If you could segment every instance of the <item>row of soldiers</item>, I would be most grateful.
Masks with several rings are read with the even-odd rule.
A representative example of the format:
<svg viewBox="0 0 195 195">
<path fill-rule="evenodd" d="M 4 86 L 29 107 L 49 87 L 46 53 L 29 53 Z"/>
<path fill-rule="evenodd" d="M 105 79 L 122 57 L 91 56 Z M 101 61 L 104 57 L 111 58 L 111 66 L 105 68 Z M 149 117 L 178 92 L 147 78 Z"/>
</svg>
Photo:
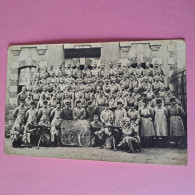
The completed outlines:
<svg viewBox="0 0 195 195">
<path fill-rule="evenodd" d="M 126 127 L 125 121 L 133 126 L 134 132 L 132 135 L 141 136 L 141 140 L 153 144 L 154 138 L 159 137 L 166 138 L 170 136 L 176 137 L 176 141 L 182 145 L 182 138 L 185 134 L 182 119 L 186 116 L 178 99 L 172 95 L 169 87 L 165 87 L 166 85 L 165 75 L 158 62 L 154 63 L 153 69 L 147 60 L 145 70 L 138 61 L 136 69 L 130 66 L 122 67 L 120 62 L 117 68 L 113 68 L 113 64 L 111 61 L 109 70 L 103 65 L 99 67 L 95 64 L 92 69 L 85 65 L 83 70 L 78 66 L 74 69 L 69 65 L 63 70 L 61 65 L 58 70 L 54 71 L 52 65 L 48 69 L 40 70 L 38 67 L 32 76 L 30 85 L 22 88 L 22 91 L 18 94 L 17 98 L 20 104 L 15 110 L 13 115 L 18 122 L 19 117 L 28 128 L 28 124 L 33 122 L 38 124 L 43 122 L 50 126 L 51 141 L 54 141 L 54 136 L 59 134 L 60 120 L 82 120 L 86 119 L 91 121 L 93 127 L 98 116 L 98 121 L 103 124 L 104 130 L 108 123 L 112 123 L 117 127 Z M 96 138 L 99 134 L 92 133 Z M 17 126 L 17 122 L 13 127 Z M 100 132 L 105 134 L 105 131 Z M 30 137 L 28 141 L 30 144 Z"/>
</svg>

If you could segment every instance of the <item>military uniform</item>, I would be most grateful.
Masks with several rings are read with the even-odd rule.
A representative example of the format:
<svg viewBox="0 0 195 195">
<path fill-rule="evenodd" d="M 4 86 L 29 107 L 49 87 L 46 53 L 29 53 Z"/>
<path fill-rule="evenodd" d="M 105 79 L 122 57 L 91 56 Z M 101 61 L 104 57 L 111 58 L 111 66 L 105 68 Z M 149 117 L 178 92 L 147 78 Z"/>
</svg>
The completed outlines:
<svg viewBox="0 0 195 195">
<path fill-rule="evenodd" d="M 115 120 L 115 125 L 121 127 L 121 122 L 122 118 L 126 118 L 127 117 L 127 113 L 125 109 L 121 108 L 117 108 L 115 111 L 114 115 L 115 117 L 114 116 Z"/>
<path fill-rule="evenodd" d="M 73 119 L 76 120 L 81 120 L 86 119 L 86 112 L 84 108 L 80 108 L 76 107 L 75 109 L 74 107 L 73 114 Z"/>
</svg>

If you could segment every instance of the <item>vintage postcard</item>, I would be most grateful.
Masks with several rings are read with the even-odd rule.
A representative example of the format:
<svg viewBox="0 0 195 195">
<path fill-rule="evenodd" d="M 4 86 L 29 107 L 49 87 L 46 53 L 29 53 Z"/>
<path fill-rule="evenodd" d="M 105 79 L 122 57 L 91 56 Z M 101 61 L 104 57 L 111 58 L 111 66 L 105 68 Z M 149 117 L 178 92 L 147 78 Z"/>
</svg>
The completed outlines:
<svg viewBox="0 0 195 195">
<path fill-rule="evenodd" d="M 155 41 L 136 41 L 89 43 L 59 44 L 24 45 L 15 45 L 8 48 L 6 103 L 5 154 L 71 159 L 76 159 L 121 162 L 172 165 L 187 165 L 187 103 L 186 80 L 186 46 L 184 40 L 157 40 Z"/>
</svg>

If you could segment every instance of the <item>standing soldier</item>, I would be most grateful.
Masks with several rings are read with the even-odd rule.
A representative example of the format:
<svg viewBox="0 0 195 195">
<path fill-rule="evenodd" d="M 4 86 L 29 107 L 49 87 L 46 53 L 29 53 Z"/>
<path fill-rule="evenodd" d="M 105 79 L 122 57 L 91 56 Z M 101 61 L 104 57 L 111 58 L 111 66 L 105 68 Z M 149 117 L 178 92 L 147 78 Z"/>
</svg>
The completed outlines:
<svg viewBox="0 0 195 195">
<path fill-rule="evenodd" d="M 127 113 L 127 116 L 130 118 L 131 122 L 134 126 L 137 132 L 139 132 L 139 128 L 140 118 L 139 112 L 135 109 L 135 106 L 134 102 L 131 102 L 129 105 L 129 109 Z"/>
<path fill-rule="evenodd" d="M 16 123 L 20 120 L 18 119 L 22 119 L 23 123 L 25 120 L 26 109 L 24 100 L 20 100 L 20 105 L 15 109 L 13 113 L 13 117 L 16 119 L 15 122 Z"/>
<path fill-rule="evenodd" d="M 63 76 L 62 68 L 62 64 L 60 64 L 59 63 L 58 68 L 56 71 L 56 77 L 60 77 Z"/>
<path fill-rule="evenodd" d="M 91 71 L 92 77 L 99 78 L 100 74 L 100 70 L 97 68 L 97 64 L 95 64 L 94 63 L 93 68 Z"/>
<path fill-rule="evenodd" d="M 115 111 L 114 115 L 115 121 L 115 125 L 119 127 L 121 127 L 121 122 L 122 118 L 126 118 L 127 116 L 126 110 L 123 108 L 122 109 L 122 105 L 123 105 L 121 101 L 118 101 L 117 103 L 117 107 L 118 107 Z"/>
<path fill-rule="evenodd" d="M 25 116 L 25 117 L 27 121 L 27 123 L 31 121 L 34 121 L 32 122 L 37 123 L 37 119 L 38 111 L 35 107 L 35 102 L 31 102 L 31 106 L 30 109 L 27 110 Z"/>
<path fill-rule="evenodd" d="M 86 113 L 85 109 L 81 106 L 81 101 L 77 101 L 76 108 L 74 108 L 73 113 L 73 119 L 76 120 L 82 120 L 86 119 Z"/>
<path fill-rule="evenodd" d="M 25 101 L 26 97 L 27 99 L 26 87 L 24 86 L 23 85 L 22 90 L 17 96 L 17 104 L 18 106 L 20 101 Z"/>
<path fill-rule="evenodd" d="M 71 77 L 72 75 L 72 73 L 71 64 L 68 64 L 66 68 L 65 66 L 65 76 Z"/>
<path fill-rule="evenodd" d="M 163 139 L 163 143 L 165 147 L 167 144 L 168 130 L 167 119 L 168 115 L 167 110 L 163 105 L 162 107 L 162 101 L 161 99 L 157 99 L 156 102 L 156 107 L 154 109 L 154 127 L 157 138 L 161 138 Z"/>
<path fill-rule="evenodd" d="M 170 100 L 171 106 L 168 110 L 169 121 L 170 125 L 170 136 L 174 138 L 175 140 L 175 144 L 176 146 L 180 146 L 180 148 L 183 148 L 184 146 L 183 139 L 185 135 L 184 127 L 183 122 L 183 118 L 185 117 L 185 113 L 182 107 L 178 106 L 176 102 L 176 98 L 174 97 L 173 96 Z"/>
<path fill-rule="evenodd" d="M 54 77 L 55 75 L 55 73 L 53 69 L 53 65 L 50 65 L 48 72 L 49 76 L 50 77 Z"/>
<path fill-rule="evenodd" d="M 113 113 L 111 110 L 110 111 L 108 106 L 110 105 L 107 103 L 105 103 L 104 106 L 105 107 L 103 111 L 102 111 L 100 115 L 100 119 L 103 124 L 106 124 L 109 120 L 110 119 L 114 120 L 112 119 L 114 119 Z"/>
<path fill-rule="evenodd" d="M 94 117 L 94 116 L 98 114 L 98 107 L 94 107 L 94 106 L 91 101 L 88 101 L 88 105 L 86 109 L 86 118 L 90 121 L 92 121 Z"/>
<path fill-rule="evenodd" d="M 45 68 L 41 71 L 40 76 L 40 78 L 44 79 L 48 78 L 49 75 L 47 71 L 47 67 L 45 65 Z"/>
<path fill-rule="evenodd" d="M 150 146 L 153 146 L 153 140 L 154 142 L 153 138 L 155 137 L 155 133 L 152 119 L 154 118 L 154 113 L 153 109 L 148 106 L 148 102 L 147 98 L 144 98 L 143 101 L 143 107 L 139 108 L 139 113 L 141 118 L 140 125 L 140 135 L 143 140 L 143 142 L 145 141 L 149 141 Z"/>
<path fill-rule="evenodd" d="M 136 77 L 140 77 L 143 76 L 143 68 L 141 66 L 141 62 L 139 62 L 138 61 L 137 66 L 135 69 L 134 74 Z"/>
</svg>

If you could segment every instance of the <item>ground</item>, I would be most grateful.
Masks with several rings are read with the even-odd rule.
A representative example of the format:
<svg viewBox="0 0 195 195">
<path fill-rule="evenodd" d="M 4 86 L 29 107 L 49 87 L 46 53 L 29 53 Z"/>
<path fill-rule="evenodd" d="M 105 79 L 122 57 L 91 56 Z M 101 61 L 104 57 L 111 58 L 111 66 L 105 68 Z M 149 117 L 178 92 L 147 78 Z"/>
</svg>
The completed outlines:
<svg viewBox="0 0 195 195">
<path fill-rule="evenodd" d="M 28 156 L 47 157 L 55 158 L 76 159 L 85 159 L 89 160 L 108 161 L 120 162 L 137 163 L 157 164 L 172 165 L 187 165 L 187 149 L 167 148 L 143 148 L 141 153 L 138 152 L 133 154 L 122 151 L 118 151 L 114 152 L 113 150 L 87 147 L 86 148 L 78 147 L 41 147 L 37 150 L 36 147 L 30 148 L 25 147 L 19 148 L 12 148 L 10 139 L 6 137 L 5 142 L 5 153 L 12 155 L 23 155 Z"/>
</svg>

